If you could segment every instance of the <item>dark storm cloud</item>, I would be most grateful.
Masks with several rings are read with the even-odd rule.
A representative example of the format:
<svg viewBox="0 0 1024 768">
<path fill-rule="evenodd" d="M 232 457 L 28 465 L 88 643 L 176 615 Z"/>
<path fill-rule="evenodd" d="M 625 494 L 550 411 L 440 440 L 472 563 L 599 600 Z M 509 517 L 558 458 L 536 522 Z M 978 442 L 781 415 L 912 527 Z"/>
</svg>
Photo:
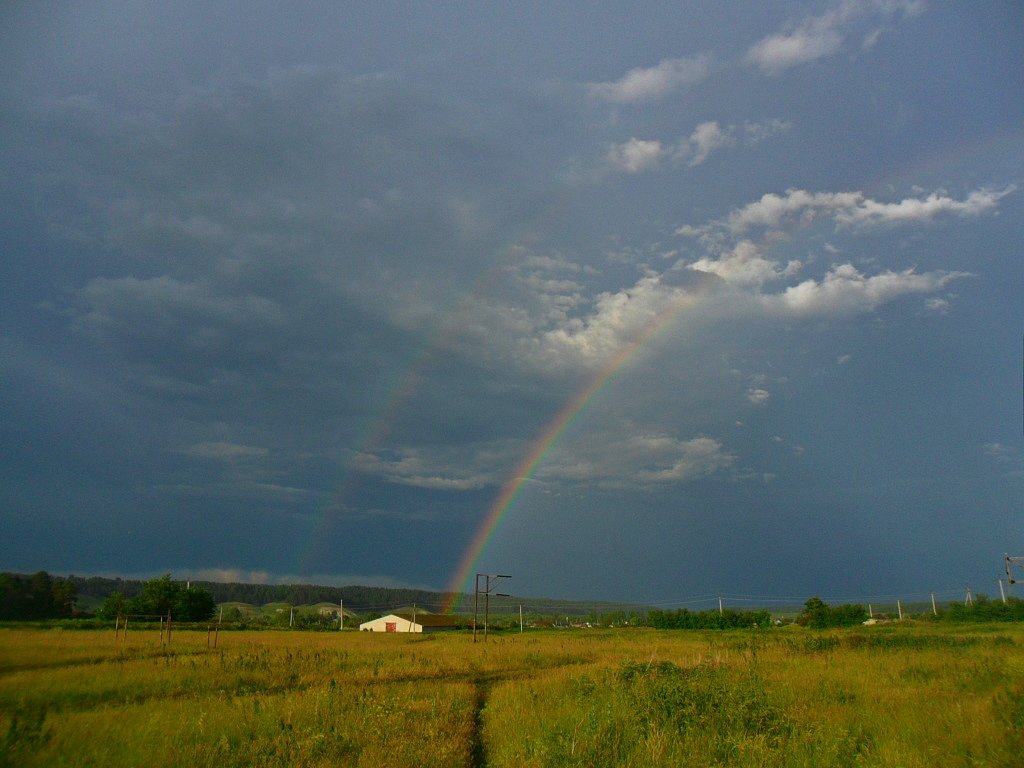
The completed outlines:
<svg viewBox="0 0 1024 768">
<path fill-rule="evenodd" d="M 637 12 L 634 6 L 605 3 L 583 22 L 575 9 L 511 6 L 364 8 L 239 4 L 15 6 L 0 12 L 9 45 L 1 46 L 0 278 L 10 294 L 2 304 L 3 521 L 21 543 L 1 565 L 148 572 L 167 568 L 265 574 L 349 574 L 442 586 L 494 500 L 530 456 L 541 456 L 490 556 L 534 573 L 521 589 L 579 590 L 568 557 L 598 590 L 630 598 L 725 579 L 737 549 L 772 565 L 775 581 L 747 567 L 744 577 L 767 590 L 829 579 L 829 554 L 854 560 L 864 548 L 927 553 L 958 535 L 957 514 L 989 504 L 1003 520 L 1015 475 L 993 457 L 1020 454 L 1000 393 L 1019 307 L 1015 222 L 1021 207 L 1020 103 L 1008 86 L 1021 52 L 993 14 L 851 0 L 784 11 L 743 3 Z M 942 507 L 942 526 L 909 544 L 904 539 Z M 976 535 L 958 563 L 968 571 L 989 541 Z M 888 520 L 891 541 L 874 543 L 870 532 Z M 936 39 L 949 47 L 950 65 L 935 60 Z M 690 546 L 689 566 L 664 565 Z M 896 565 L 880 570 L 911 583 Z"/>
</svg>

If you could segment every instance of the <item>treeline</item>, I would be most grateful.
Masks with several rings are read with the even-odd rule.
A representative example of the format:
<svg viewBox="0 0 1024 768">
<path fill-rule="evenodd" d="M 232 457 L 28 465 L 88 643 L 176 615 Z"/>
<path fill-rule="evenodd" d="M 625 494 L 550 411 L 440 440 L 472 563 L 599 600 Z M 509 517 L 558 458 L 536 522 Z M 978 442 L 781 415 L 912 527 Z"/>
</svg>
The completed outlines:
<svg viewBox="0 0 1024 768">
<path fill-rule="evenodd" d="M 210 591 L 216 603 L 240 602 L 257 606 L 280 602 L 292 605 L 310 605 L 322 602 L 337 604 L 343 600 L 346 611 L 365 612 L 388 610 L 397 605 L 416 605 L 431 611 L 440 611 L 444 605 L 446 594 L 422 590 L 364 586 L 349 586 L 339 587 L 304 584 L 263 584 L 227 583 L 193 580 L 190 585 Z M 116 592 L 127 598 L 141 595 L 145 582 L 118 578 L 92 577 L 86 578 L 71 576 L 67 579 L 75 584 L 80 595 L 104 600 Z"/>
<path fill-rule="evenodd" d="M 967 604 L 953 603 L 939 613 L 939 620 L 959 622 L 1023 621 L 1024 621 L 1024 600 L 1008 596 L 1006 603 L 990 599 L 984 594 L 979 594 L 972 602 Z"/>
<path fill-rule="evenodd" d="M 727 629 L 763 627 L 771 626 L 772 622 L 770 614 L 767 610 L 751 611 L 723 610 L 712 610 L 692 612 L 684 608 L 674 611 L 650 610 L 647 615 L 647 625 L 657 629 Z"/>
<path fill-rule="evenodd" d="M 76 584 L 71 579 L 52 576 L 43 570 L 31 575 L 23 575 L 11 573 L 0 573 L 0 619 L 11 620 L 66 618 L 74 615 L 77 598 Z"/>
</svg>

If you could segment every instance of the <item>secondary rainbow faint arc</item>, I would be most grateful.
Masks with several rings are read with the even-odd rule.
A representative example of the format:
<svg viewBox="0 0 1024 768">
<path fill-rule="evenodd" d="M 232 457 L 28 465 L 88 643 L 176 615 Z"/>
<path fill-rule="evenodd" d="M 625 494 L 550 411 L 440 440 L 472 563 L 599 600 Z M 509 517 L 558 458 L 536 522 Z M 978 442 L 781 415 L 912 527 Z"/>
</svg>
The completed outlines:
<svg viewBox="0 0 1024 768">
<path fill-rule="evenodd" d="M 483 551 L 504 515 L 510 508 L 524 485 L 572 421 L 607 383 L 639 350 L 676 317 L 689 302 L 680 299 L 669 309 L 649 321 L 633 340 L 623 345 L 587 384 L 574 394 L 549 422 L 519 463 L 495 500 L 463 555 L 458 568 L 446 591 L 445 613 L 450 612 L 461 596 L 461 592 Z"/>
<path fill-rule="evenodd" d="M 363 436 L 356 444 L 328 503 L 322 506 L 317 520 L 298 559 L 300 571 L 318 560 L 321 552 L 326 548 L 327 534 L 334 517 L 327 511 L 332 507 L 341 506 L 358 483 L 354 465 L 357 456 L 361 454 L 374 455 L 384 445 L 399 413 L 415 392 L 428 367 L 433 363 L 435 351 L 445 348 L 449 340 L 455 337 L 462 328 L 461 319 L 476 298 L 492 283 L 499 279 L 502 268 L 508 264 L 508 255 L 519 248 L 527 248 L 543 234 L 568 204 L 573 188 L 567 185 L 541 215 L 530 221 L 514 239 L 495 251 L 491 266 L 478 277 L 469 291 L 455 301 L 433 335 L 427 338 L 395 385 L 389 389 L 380 409 L 363 432 Z"/>
</svg>

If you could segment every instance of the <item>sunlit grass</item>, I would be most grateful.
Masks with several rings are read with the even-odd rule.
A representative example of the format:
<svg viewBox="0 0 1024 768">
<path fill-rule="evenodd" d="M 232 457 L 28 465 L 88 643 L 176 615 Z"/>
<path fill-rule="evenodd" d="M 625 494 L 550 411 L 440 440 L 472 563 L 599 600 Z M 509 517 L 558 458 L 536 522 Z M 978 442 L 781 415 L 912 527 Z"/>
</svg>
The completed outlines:
<svg viewBox="0 0 1024 768">
<path fill-rule="evenodd" d="M 0 630 L 0 764 L 32 766 L 376 765 L 384 763 L 452 765 L 613 766 L 849 766 L 1019 765 L 1024 736 L 1024 627 L 952 627 L 909 625 L 819 633 L 797 628 L 743 632 L 685 632 L 638 630 L 558 631 L 496 635 L 476 645 L 467 634 L 389 636 L 365 633 L 235 632 L 221 635 L 218 648 L 207 648 L 206 632 L 176 632 L 169 646 L 160 643 L 157 629 L 130 631 L 126 641 L 115 644 L 112 631 Z"/>
</svg>

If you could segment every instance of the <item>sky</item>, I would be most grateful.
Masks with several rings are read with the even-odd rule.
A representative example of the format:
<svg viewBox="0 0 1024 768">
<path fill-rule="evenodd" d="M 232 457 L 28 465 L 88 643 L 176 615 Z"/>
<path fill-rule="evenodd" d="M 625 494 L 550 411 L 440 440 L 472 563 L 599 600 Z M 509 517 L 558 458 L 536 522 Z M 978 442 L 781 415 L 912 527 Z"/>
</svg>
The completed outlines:
<svg viewBox="0 0 1024 768">
<path fill-rule="evenodd" d="M 0 570 L 403 586 L 472 590 L 474 573 L 508 573 L 511 594 L 696 606 L 708 599 L 962 595 L 965 587 L 997 595 L 1004 553 L 1024 555 L 1024 260 L 1024 8 L 1018 2 L 950 3 L 898 0 L 524 3 L 8 2 L 0 17 Z"/>
</svg>

